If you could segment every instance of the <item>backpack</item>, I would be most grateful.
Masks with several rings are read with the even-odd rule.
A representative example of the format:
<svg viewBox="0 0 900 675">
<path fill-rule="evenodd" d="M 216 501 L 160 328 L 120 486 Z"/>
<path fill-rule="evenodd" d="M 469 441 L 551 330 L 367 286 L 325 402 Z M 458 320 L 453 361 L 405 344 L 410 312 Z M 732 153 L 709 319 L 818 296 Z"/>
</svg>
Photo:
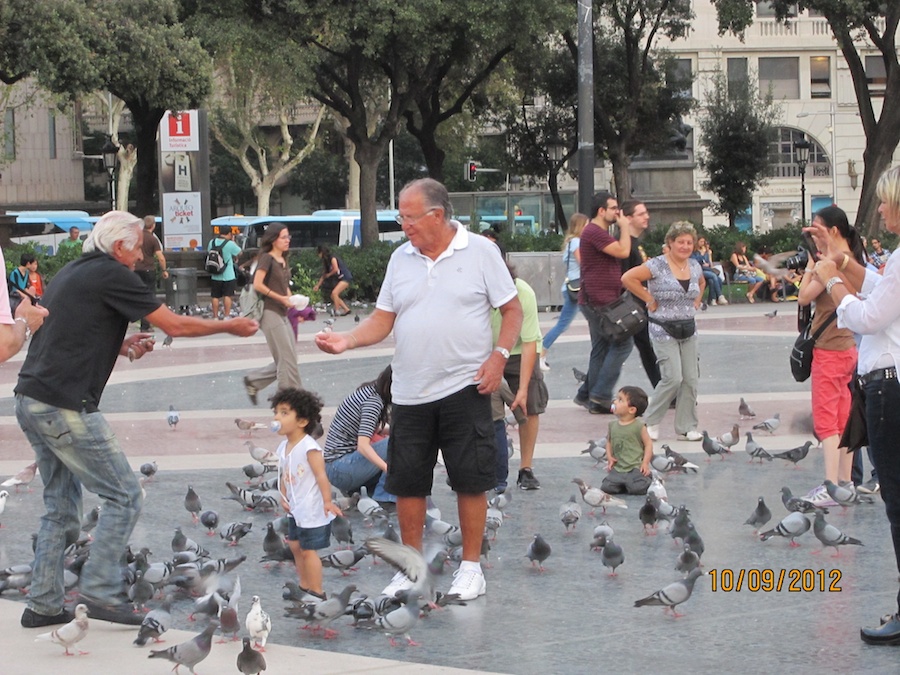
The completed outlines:
<svg viewBox="0 0 900 675">
<path fill-rule="evenodd" d="M 241 291 L 239 300 L 241 313 L 242 316 L 248 318 L 258 321 L 262 318 L 264 306 L 263 297 L 254 289 L 252 281 L 245 285 Z M 251 280 L 256 268 L 256 262 L 251 267 Z"/>
<path fill-rule="evenodd" d="M 227 240 L 223 239 L 221 245 L 211 247 L 207 254 L 204 265 L 206 271 L 212 274 L 220 274 L 226 269 L 226 264 L 222 252 Z"/>
</svg>

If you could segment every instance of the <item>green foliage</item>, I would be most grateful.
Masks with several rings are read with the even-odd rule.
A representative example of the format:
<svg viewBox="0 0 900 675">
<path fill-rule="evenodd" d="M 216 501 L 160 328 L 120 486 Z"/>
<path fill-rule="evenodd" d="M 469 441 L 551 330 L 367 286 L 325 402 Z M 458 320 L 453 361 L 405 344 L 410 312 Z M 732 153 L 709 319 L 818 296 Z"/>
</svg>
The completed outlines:
<svg viewBox="0 0 900 675">
<path fill-rule="evenodd" d="M 296 170 L 289 173 L 287 181 L 288 189 L 292 194 L 302 197 L 307 203 L 311 210 L 344 208 L 348 186 L 348 163 L 344 154 L 343 141 L 337 132 L 324 127 L 320 132 L 317 146 Z"/>
<path fill-rule="evenodd" d="M 503 249 L 508 252 L 558 251 L 562 249 L 562 243 L 565 235 L 552 232 L 543 232 L 537 235 L 523 234 L 515 234 L 503 231 L 500 235 L 500 244 Z"/>
<path fill-rule="evenodd" d="M 393 244 L 386 242 L 379 242 L 364 249 L 351 246 L 332 247 L 332 252 L 343 260 L 354 278 L 344 297 L 349 300 L 357 300 L 369 302 L 375 301 L 383 281 L 389 259 L 395 248 Z M 329 299 L 312 290 L 322 274 L 323 266 L 314 249 L 305 249 L 301 251 L 292 251 L 292 257 L 294 290 L 321 302 L 331 302 Z"/>
<path fill-rule="evenodd" d="M 78 249 L 64 248 L 56 255 L 48 255 L 44 247 L 31 242 L 23 244 L 14 244 L 4 249 L 3 253 L 5 258 L 7 275 L 18 265 L 21 255 L 26 253 L 33 254 L 38 262 L 38 272 L 43 276 L 45 284 L 49 283 L 59 270 L 64 266 L 82 255 Z"/>
<path fill-rule="evenodd" d="M 796 250 L 802 242 L 802 233 L 799 225 L 775 229 L 763 234 L 744 232 L 725 226 L 706 228 L 695 224 L 699 236 L 705 237 L 714 255 L 715 261 L 723 261 L 729 259 L 737 242 L 746 243 L 749 256 L 765 247 L 773 253 L 777 253 Z M 661 254 L 668 226 L 655 226 L 648 229 L 642 239 L 642 246 L 649 257 Z"/>
<path fill-rule="evenodd" d="M 728 215 L 729 223 L 732 227 L 737 216 L 747 210 L 758 187 L 764 183 L 771 164 L 768 152 L 770 143 L 776 132 L 780 109 L 774 102 L 770 93 L 760 98 L 751 77 L 743 86 L 730 88 L 726 76 L 720 71 L 712 76 L 712 86 L 706 98 L 704 113 L 699 120 L 704 142 L 704 151 L 698 155 L 699 166 L 708 174 L 701 186 L 717 195 L 713 207 L 717 213 Z"/>
</svg>

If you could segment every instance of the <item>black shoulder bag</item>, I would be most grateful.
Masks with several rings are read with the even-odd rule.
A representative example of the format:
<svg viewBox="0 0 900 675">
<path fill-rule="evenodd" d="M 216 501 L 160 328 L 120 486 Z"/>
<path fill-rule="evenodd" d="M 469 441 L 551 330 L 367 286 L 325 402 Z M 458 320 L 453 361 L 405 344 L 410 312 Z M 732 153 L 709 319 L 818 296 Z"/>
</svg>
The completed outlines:
<svg viewBox="0 0 900 675">
<path fill-rule="evenodd" d="M 835 320 L 837 315 L 835 310 L 814 334 L 810 335 L 812 320 L 807 324 L 796 339 L 790 354 L 790 364 L 793 377 L 798 382 L 804 382 L 810 377 L 813 357 L 813 349 L 817 340 L 828 326 Z"/>
</svg>

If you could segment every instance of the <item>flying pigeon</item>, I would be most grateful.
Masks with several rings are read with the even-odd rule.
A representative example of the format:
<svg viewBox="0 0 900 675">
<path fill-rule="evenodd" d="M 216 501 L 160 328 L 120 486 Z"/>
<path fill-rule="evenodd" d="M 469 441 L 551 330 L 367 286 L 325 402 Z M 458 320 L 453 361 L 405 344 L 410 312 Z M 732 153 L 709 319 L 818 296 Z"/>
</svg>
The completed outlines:
<svg viewBox="0 0 900 675">
<path fill-rule="evenodd" d="M 75 609 L 75 618 L 71 621 L 53 631 L 36 636 L 35 641 L 50 641 L 63 646 L 65 650 L 65 655 L 73 655 L 68 649 L 83 639 L 87 634 L 89 628 L 88 611 L 86 604 L 78 604 Z M 79 650 L 78 653 L 82 655 L 89 653 Z"/>
<path fill-rule="evenodd" d="M 528 546 L 525 555 L 532 561 L 532 568 L 536 562 L 540 572 L 544 571 L 543 563 L 551 554 L 551 547 L 543 538 L 540 534 L 535 534 Z"/>
<path fill-rule="evenodd" d="M 33 462 L 21 470 L 14 476 L 0 483 L 0 487 L 15 487 L 15 491 L 18 492 L 20 486 L 24 486 L 31 492 L 29 485 L 34 479 L 37 473 L 37 462 Z"/>
<path fill-rule="evenodd" d="M 826 522 L 821 512 L 817 512 L 813 524 L 814 535 L 826 547 L 830 546 L 835 548 L 835 557 L 839 557 L 840 553 L 839 546 L 848 545 L 863 545 L 861 541 L 843 534 L 839 529 Z"/>
<path fill-rule="evenodd" d="M 739 406 L 739 414 L 741 419 L 745 419 L 755 417 L 756 413 L 752 409 L 741 396 Z"/>
<path fill-rule="evenodd" d="M 267 665 L 264 656 L 258 651 L 252 648 L 250 638 L 244 637 L 242 650 L 237 657 L 236 664 L 239 671 L 245 675 L 257 675 L 261 672 L 266 670 Z"/>
<path fill-rule="evenodd" d="M 761 541 L 766 541 L 774 536 L 780 536 L 790 538 L 790 544 L 792 547 L 799 546 L 794 540 L 809 530 L 811 526 L 810 522 L 802 513 L 792 512 L 778 523 L 775 528 L 766 532 L 760 534 Z"/>
<path fill-rule="evenodd" d="M 181 665 L 187 666 L 192 674 L 196 675 L 194 667 L 208 656 L 211 649 L 212 637 L 219 625 L 218 621 L 212 619 L 203 632 L 187 641 L 164 650 L 151 650 L 147 658 L 160 658 L 168 660 L 176 664 L 176 668 Z"/>
<path fill-rule="evenodd" d="M 170 348 L 173 342 L 173 336 L 167 334 L 163 341 L 163 347 L 168 348 Z"/>
<path fill-rule="evenodd" d="M 406 576 L 413 584 L 412 590 L 419 592 L 427 603 L 434 599 L 433 580 L 433 575 L 423 555 L 415 548 L 377 537 L 367 539 L 364 543 L 365 548 L 371 553 L 380 557 Z"/>
<path fill-rule="evenodd" d="M 779 427 L 781 422 L 780 417 L 780 413 L 776 413 L 773 418 L 769 418 L 753 426 L 753 430 L 761 430 L 768 431 L 771 435 Z"/>
<path fill-rule="evenodd" d="M 624 553 L 622 547 L 615 543 L 612 536 L 607 536 L 606 542 L 601 551 L 601 563 L 612 570 L 609 576 L 617 576 L 616 570 L 624 561 Z"/>
<path fill-rule="evenodd" d="M 757 507 L 744 524 L 753 526 L 756 532 L 771 519 L 772 515 L 770 510 L 765 503 L 764 499 L 761 495 L 758 499 Z"/>
<path fill-rule="evenodd" d="M 576 496 L 572 495 L 569 500 L 561 505 L 559 509 L 559 516 L 566 529 L 567 534 L 570 530 L 570 526 L 573 530 L 582 514 L 581 506 L 576 501 Z"/>
<path fill-rule="evenodd" d="M 693 568 L 686 578 L 675 582 L 652 594 L 635 602 L 635 607 L 650 606 L 663 606 L 665 611 L 671 610 L 673 616 L 677 618 L 684 615 L 678 614 L 675 608 L 686 601 L 691 597 L 696 579 L 705 574 L 698 568 Z"/>
<path fill-rule="evenodd" d="M 254 595 L 251 599 L 251 607 L 245 619 L 245 626 L 254 644 L 259 650 L 264 652 L 268 636 L 271 631 L 272 625 L 271 618 L 262 608 L 259 596 Z"/>
<path fill-rule="evenodd" d="M 169 405 L 169 410 L 167 416 L 167 424 L 171 427 L 173 431 L 176 430 L 177 425 L 180 420 L 180 417 L 178 411 L 176 411 L 173 405 Z"/>
<path fill-rule="evenodd" d="M 172 596 L 168 595 L 164 600 L 161 606 L 152 610 L 145 616 L 139 629 L 138 635 L 134 642 L 135 645 L 144 646 L 150 638 L 155 642 L 161 642 L 160 636 L 168 630 L 172 622 L 171 610 Z"/>
<path fill-rule="evenodd" d="M 786 460 L 793 463 L 795 466 L 807 456 L 813 443 L 812 441 L 807 441 L 801 446 L 796 447 L 786 451 L 772 454 L 772 457 Z"/>
</svg>

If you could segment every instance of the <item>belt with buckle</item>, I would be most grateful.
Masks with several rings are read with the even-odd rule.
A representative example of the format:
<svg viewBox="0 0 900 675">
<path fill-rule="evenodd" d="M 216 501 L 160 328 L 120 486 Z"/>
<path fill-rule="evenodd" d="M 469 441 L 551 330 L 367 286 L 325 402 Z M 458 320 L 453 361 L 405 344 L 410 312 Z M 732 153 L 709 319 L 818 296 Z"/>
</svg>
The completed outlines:
<svg viewBox="0 0 900 675">
<path fill-rule="evenodd" d="M 864 386 L 869 383 L 885 380 L 892 380 L 897 379 L 897 371 L 896 367 L 888 367 L 890 368 L 877 369 L 863 375 L 858 378 L 860 386 Z"/>
</svg>

